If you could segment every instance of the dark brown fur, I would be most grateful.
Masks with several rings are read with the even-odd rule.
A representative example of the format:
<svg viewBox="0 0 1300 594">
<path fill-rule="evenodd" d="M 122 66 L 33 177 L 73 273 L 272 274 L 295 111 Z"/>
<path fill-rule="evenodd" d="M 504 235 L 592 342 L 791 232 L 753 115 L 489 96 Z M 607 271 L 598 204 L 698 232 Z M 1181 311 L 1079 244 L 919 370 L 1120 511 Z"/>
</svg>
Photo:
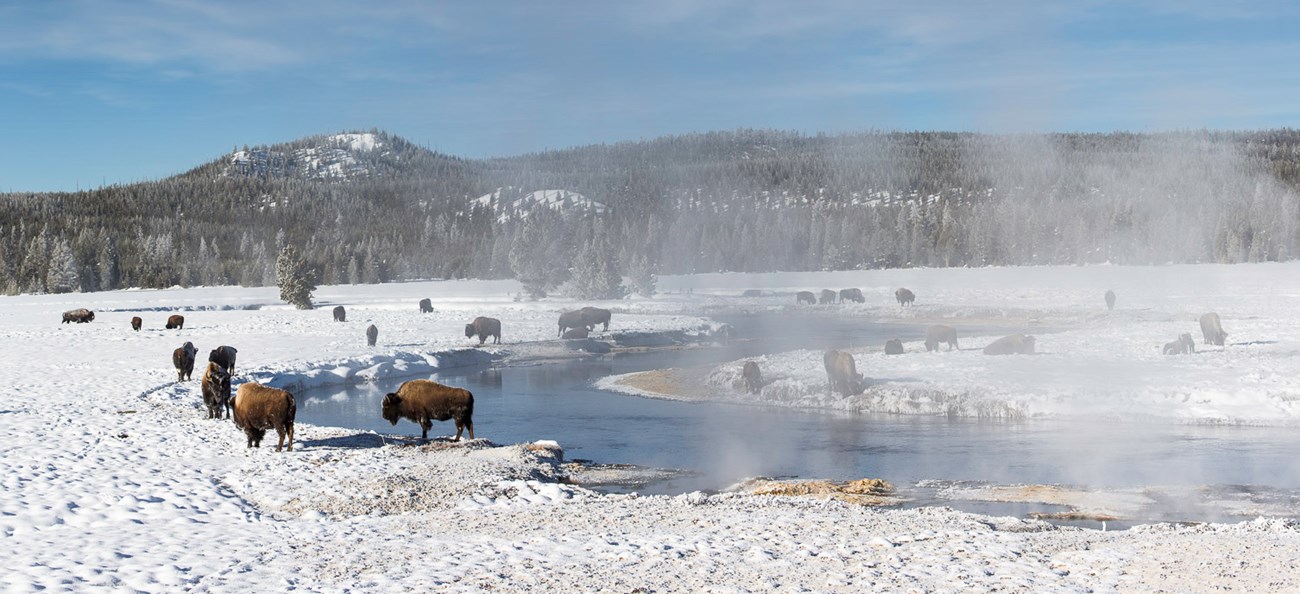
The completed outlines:
<svg viewBox="0 0 1300 594">
<path fill-rule="evenodd" d="M 433 312 L 433 308 L 431 304 L 431 299 L 425 298 L 420 300 L 419 304 L 420 312 L 423 313 L 429 313 Z"/>
<path fill-rule="evenodd" d="M 1108 289 L 1104 295 L 1105 301 L 1109 310 L 1113 310 L 1116 298 L 1115 293 L 1111 290 Z"/>
<path fill-rule="evenodd" d="M 468 338 L 476 335 L 479 339 L 479 345 L 483 345 L 489 336 L 494 337 L 494 344 L 500 344 L 501 323 L 498 319 L 485 317 L 480 316 L 474 319 L 472 323 L 466 325 L 465 330 L 465 336 Z"/>
<path fill-rule="evenodd" d="M 895 338 L 886 341 L 884 348 L 885 354 L 889 355 L 904 354 L 905 351 L 902 343 L 900 339 Z"/>
<path fill-rule="evenodd" d="M 581 310 L 573 311 L 562 313 L 558 320 L 559 330 L 556 336 L 563 336 L 567 328 L 578 328 L 589 329 L 588 325 L 585 320 L 585 316 Z"/>
<path fill-rule="evenodd" d="M 85 308 L 66 311 L 62 314 L 62 323 L 87 323 L 93 321 L 95 316 L 94 312 Z"/>
<path fill-rule="evenodd" d="M 900 288 L 895 291 L 896 300 L 899 302 L 900 306 L 905 306 L 912 305 L 915 300 L 915 296 L 913 292 L 906 288 Z"/>
<path fill-rule="evenodd" d="M 846 395 L 859 394 L 862 390 L 861 382 L 862 376 L 856 372 L 855 361 L 850 353 L 834 350 L 829 350 L 824 355 L 824 365 L 826 369 L 831 390 Z"/>
<path fill-rule="evenodd" d="M 859 288 L 851 288 L 849 289 L 842 289 L 838 294 L 840 303 L 843 303 L 847 301 L 852 301 L 858 303 L 865 303 L 865 297 Z"/>
<path fill-rule="evenodd" d="M 333 308 L 332 312 L 334 321 L 339 322 L 346 322 L 346 311 L 344 307 L 340 305 Z"/>
<path fill-rule="evenodd" d="M 131 318 L 131 327 L 133 330 L 138 332 L 142 326 L 142 318 L 136 317 Z"/>
<path fill-rule="evenodd" d="M 561 338 L 566 340 L 573 339 L 584 339 L 589 337 L 590 331 L 585 327 L 580 327 L 576 328 L 572 328 L 564 332 Z"/>
<path fill-rule="evenodd" d="M 229 418 L 232 405 L 231 400 L 231 386 L 230 375 L 227 370 L 216 363 L 210 361 L 201 381 L 201 386 L 204 403 L 208 410 L 208 418 L 222 419 L 224 410 L 225 418 Z"/>
<path fill-rule="evenodd" d="M 294 396 L 289 392 L 250 382 L 241 385 L 236 394 L 234 401 L 232 418 L 237 426 L 244 431 L 247 437 L 247 447 L 259 447 L 267 429 L 275 429 L 278 435 L 277 452 L 282 450 L 287 442 L 288 452 L 293 450 L 294 422 L 296 414 L 296 402 Z"/>
<path fill-rule="evenodd" d="M 195 361 L 195 357 L 197 350 L 191 342 L 186 342 L 181 347 L 174 350 L 173 355 L 173 363 L 178 373 L 178 381 L 184 381 L 192 378 L 192 373 Z"/>
<path fill-rule="evenodd" d="M 473 406 L 473 395 L 468 390 L 443 385 L 429 380 L 418 379 L 403 383 L 397 392 L 387 394 L 382 403 L 381 416 L 393 425 L 400 419 L 404 418 L 419 424 L 422 430 L 421 438 L 425 440 L 434 420 L 441 421 L 454 420 L 457 428 L 456 436 L 453 441 L 459 441 L 463 430 L 468 429 L 469 439 L 474 439 L 474 432 L 472 420 Z"/>
<path fill-rule="evenodd" d="M 378 330 L 375 325 L 371 324 L 366 330 L 366 334 L 368 346 L 375 346 L 377 340 Z"/>
<path fill-rule="evenodd" d="M 209 361 L 218 363 L 220 365 L 233 375 L 238 350 L 233 347 L 222 345 L 210 351 Z"/>
<path fill-rule="evenodd" d="M 742 372 L 742 377 L 744 381 L 747 392 L 756 394 L 760 392 L 763 384 L 761 371 L 756 363 L 752 361 L 748 361 L 743 365 Z"/>
<path fill-rule="evenodd" d="M 172 315 L 168 317 L 165 327 L 167 329 L 183 329 L 184 322 L 185 320 L 183 316 L 179 315 Z"/>
<path fill-rule="evenodd" d="M 1212 312 L 1202 315 L 1199 320 L 1202 331 L 1205 344 L 1213 344 L 1217 346 L 1223 346 L 1227 333 L 1222 329 L 1220 319 L 1217 313 Z"/>
<path fill-rule="evenodd" d="M 817 300 L 816 295 L 810 291 L 799 291 L 796 296 L 796 304 L 816 304 Z"/>
<path fill-rule="evenodd" d="M 583 307 L 580 311 L 587 326 L 592 330 L 598 323 L 603 325 L 602 331 L 608 331 L 612 314 L 610 310 L 592 307 Z"/>
<path fill-rule="evenodd" d="M 835 304 L 837 297 L 837 293 L 834 291 L 829 289 L 825 289 L 820 292 L 819 304 Z"/>
<path fill-rule="evenodd" d="M 1195 345 L 1194 341 L 1189 333 L 1182 333 L 1178 339 L 1165 345 L 1162 352 L 1166 355 L 1191 354 L 1195 354 Z"/>
</svg>

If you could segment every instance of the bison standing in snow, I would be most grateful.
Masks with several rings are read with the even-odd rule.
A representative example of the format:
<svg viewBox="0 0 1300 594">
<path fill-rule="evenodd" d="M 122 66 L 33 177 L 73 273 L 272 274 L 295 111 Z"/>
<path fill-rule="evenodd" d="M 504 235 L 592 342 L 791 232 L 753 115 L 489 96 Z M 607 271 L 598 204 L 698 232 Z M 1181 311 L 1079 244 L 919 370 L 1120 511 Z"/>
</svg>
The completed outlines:
<svg viewBox="0 0 1300 594">
<path fill-rule="evenodd" d="M 165 326 L 166 329 L 183 329 L 183 327 L 185 320 L 184 316 L 180 315 L 172 315 L 168 317 Z"/>
<path fill-rule="evenodd" d="M 268 387 L 252 382 L 240 385 L 234 400 L 232 417 L 236 425 L 245 432 L 247 439 L 247 447 L 259 447 L 267 429 L 275 429 L 279 438 L 276 451 L 280 452 L 287 442 L 287 450 L 292 452 L 296 409 L 295 396 L 284 390 Z"/>
<path fill-rule="evenodd" d="M 428 298 L 424 298 L 419 301 L 419 308 L 421 313 L 429 313 L 433 312 L 433 308 L 431 304 L 431 300 Z"/>
<path fill-rule="evenodd" d="M 1195 343 L 1190 333 L 1182 333 L 1177 340 L 1165 344 L 1162 351 L 1164 355 L 1195 354 Z"/>
<path fill-rule="evenodd" d="M 602 331 L 608 331 L 610 321 L 612 314 L 610 310 L 587 306 L 579 310 L 582 314 L 584 320 L 587 326 L 592 330 L 598 324 L 603 324 Z"/>
<path fill-rule="evenodd" d="M 1222 329 L 1218 313 L 1211 312 L 1200 317 L 1199 321 L 1205 343 L 1223 347 L 1227 333 Z"/>
<path fill-rule="evenodd" d="M 747 392 L 756 394 L 760 392 L 763 382 L 761 372 L 757 364 L 750 360 L 743 365 L 742 376 Z"/>
<path fill-rule="evenodd" d="M 862 392 L 862 376 L 856 372 L 855 361 L 850 353 L 834 350 L 829 350 L 824 355 L 824 364 L 832 392 L 839 392 L 845 395 L 853 395 Z"/>
<path fill-rule="evenodd" d="M 926 332 L 925 345 L 927 352 L 938 350 L 938 346 L 942 343 L 947 343 L 949 352 L 954 349 L 959 349 L 957 339 L 955 328 L 945 325 L 939 325 L 935 324 L 928 327 Z"/>
<path fill-rule="evenodd" d="M 195 361 L 195 357 L 197 350 L 191 342 L 185 342 L 181 347 L 174 350 L 172 360 L 175 367 L 178 373 L 178 382 L 192 378 L 192 373 Z"/>
<path fill-rule="evenodd" d="M 983 349 L 983 353 L 987 355 L 1035 354 L 1035 337 L 1021 334 L 1013 334 L 998 339 Z"/>
<path fill-rule="evenodd" d="M 226 369 L 229 373 L 233 374 L 237 354 L 237 350 L 233 347 L 222 345 L 210 351 L 209 361 L 214 362 Z"/>
<path fill-rule="evenodd" d="M 368 346 L 375 346 L 376 344 L 378 332 L 377 327 L 372 324 L 367 327 L 366 331 L 366 335 Z"/>
<path fill-rule="evenodd" d="M 889 355 L 904 354 L 905 351 L 902 343 L 900 339 L 895 338 L 886 341 L 884 348 L 885 354 Z"/>
<path fill-rule="evenodd" d="M 85 308 L 81 308 L 63 312 L 62 317 L 62 323 L 87 323 L 93 321 L 95 316 L 94 312 Z"/>
<path fill-rule="evenodd" d="M 564 336 L 565 330 L 570 328 L 588 330 L 589 326 L 586 322 L 584 314 L 580 309 L 575 311 L 565 312 L 560 315 L 558 322 L 559 330 L 556 336 Z"/>
<path fill-rule="evenodd" d="M 231 385 L 230 374 L 226 369 L 214 362 L 210 362 L 202 378 L 201 383 L 202 394 L 204 403 L 208 410 L 208 419 L 221 419 L 224 410 L 226 418 L 230 417 L 231 401 Z"/>
<path fill-rule="evenodd" d="M 1104 296 L 1105 300 L 1108 310 L 1113 310 L 1116 298 L 1115 293 L 1111 290 L 1108 289 Z"/>
<path fill-rule="evenodd" d="M 837 298 L 837 294 L 835 291 L 828 289 L 823 289 L 820 293 L 819 304 L 834 304 Z"/>
<path fill-rule="evenodd" d="M 479 345 L 483 345 L 489 336 L 494 337 L 494 344 L 500 344 L 501 324 L 499 319 L 480 316 L 474 319 L 473 322 L 465 326 L 465 336 L 468 338 L 476 335 L 479 339 Z"/>
<path fill-rule="evenodd" d="M 131 327 L 133 330 L 138 332 L 142 326 L 142 318 L 137 316 L 131 319 Z"/>
<path fill-rule="evenodd" d="M 429 380 L 417 379 L 404 382 L 396 393 L 388 393 L 382 403 L 382 417 L 393 425 L 400 419 L 404 418 L 419 424 L 422 430 L 422 439 L 426 439 L 433 420 L 441 421 L 454 420 L 457 430 L 454 441 L 459 441 L 463 430 L 468 429 L 469 439 L 474 439 L 474 432 L 472 420 L 473 406 L 473 395 L 468 390 L 447 386 Z"/>
<path fill-rule="evenodd" d="M 905 306 L 912 305 L 915 300 L 915 296 L 913 292 L 906 288 L 900 288 L 895 291 L 896 299 L 901 306 Z"/>
<path fill-rule="evenodd" d="M 333 320 L 336 322 L 346 322 L 346 311 L 343 305 L 335 306 L 332 311 L 333 315 Z"/>
<path fill-rule="evenodd" d="M 850 288 L 848 289 L 843 289 L 839 291 L 839 302 L 843 303 L 847 301 L 852 301 L 858 303 L 865 303 L 865 297 L 859 288 Z"/>
<path fill-rule="evenodd" d="M 799 291 L 796 296 L 796 304 L 802 304 L 806 303 L 812 305 L 817 303 L 816 295 L 810 291 Z"/>
</svg>

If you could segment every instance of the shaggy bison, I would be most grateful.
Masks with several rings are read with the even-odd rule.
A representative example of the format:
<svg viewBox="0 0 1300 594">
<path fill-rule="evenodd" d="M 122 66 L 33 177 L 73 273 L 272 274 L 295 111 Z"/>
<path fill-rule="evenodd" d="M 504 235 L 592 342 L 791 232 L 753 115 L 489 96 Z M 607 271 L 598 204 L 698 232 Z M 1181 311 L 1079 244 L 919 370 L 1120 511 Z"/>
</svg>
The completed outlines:
<svg viewBox="0 0 1300 594">
<path fill-rule="evenodd" d="M 824 355 L 824 365 L 827 373 L 831 391 L 841 393 L 845 395 L 853 395 L 862 392 L 862 376 L 856 372 L 855 361 L 850 353 L 834 350 L 829 350 Z"/>
<path fill-rule="evenodd" d="M 173 355 L 173 363 L 178 373 L 178 382 L 191 378 L 197 350 L 191 342 L 185 342 L 181 347 L 174 350 Z"/>
<path fill-rule="evenodd" d="M 1194 340 L 1190 333 L 1182 333 L 1177 340 L 1165 344 L 1162 351 L 1164 355 L 1195 354 Z"/>
<path fill-rule="evenodd" d="M 1113 310 L 1116 298 L 1115 293 L 1111 290 L 1108 289 L 1105 293 L 1104 297 L 1108 310 Z"/>
<path fill-rule="evenodd" d="M 583 326 L 583 327 L 572 328 L 565 331 L 561 336 L 562 339 L 585 339 L 589 337 L 589 331 L 587 327 Z"/>
<path fill-rule="evenodd" d="M 332 311 L 333 315 L 333 320 L 336 322 L 346 322 L 346 311 L 343 305 L 335 306 Z"/>
<path fill-rule="evenodd" d="M 558 321 L 559 330 L 556 336 L 561 336 L 565 334 L 565 330 L 569 328 L 576 328 L 588 329 L 588 324 L 586 323 L 583 311 L 579 310 L 567 312 L 561 314 Z"/>
<path fill-rule="evenodd" d="M 589 328 L 594 330 L 594 327 L 598 324 L 602 325 L 602 331 L 608 331 L 610 320 L 612 315 L 610 310 L 592 307 L 584 307 L 579 310 L 582 314 L 585 323 Z"/>
<path fill-rule="evenodd" d="M 905 306 L 912 305 L 915 300 L 915 296 L 913 292 L 906 288 L 900 288 L 895 291 L 895 298 L 901 306 Z"/>
<path fill-rule="evenodd" d="M 837 298 L 837 294 L 834 290 L 825 289 L 820 292 L 819 304 L 834 304 Z"/>
<path fill-rule="evenodd" d="M 900 339 L 895 338 L 886 341 L 884 348 L 885 354 L 890 355 L 904 354 L 904 348 Z"/>
<path fill-rule="evenodd" d="M 1200 317 L 1199 321 L 1205 343 L 1223 347 L 1227 333 L 1222 329 L 1218 313 L 1211 312 Z"/>
<path fill-rule="evenodd" d="M 233 347 L 222 345 L 210 351 L 209 361 L 214 362 L 226 369 L 229 373 L 233 374 L 238 350 Z"/>
<path fill-rule="evenodd" d="M 296 414 L 296 404 L 294 396 L 285 390 L 267 387 L 253 382 L 241 384 L 234 399 L 232 419 L 236 425 L 245 432 L 247 439 L 247 447 L 259 447 L 267 429 L 275 429 L 279 438 L 275 451 L 280 452 L 287 442 L 288 452 L 293 450 L 294 421 Z"/>
<path fill-rule="evenodd" d="M 838 294 L 840 303 L 843 303 L 847 301 L 852 301 L 858 303 L 865 303 L 865 298 L 860 289 L 857 288 L 841 289 Z"/>
<path fill-rule="evenodd" d="M 224 410 L 226 418 L 230 417 L 231 401 L 231 384 L 229 371 L 214 362 L 210 362 L 202 378 L 201 383 L 202 394 L 204 403 L 208 410 L 208 419 L 221 419 Z"/>
<path fill-rule="evenodd" d="M 796 296 L 796 304 L 802 304 L 806 303 L 812 305 L 817 303 L 816 295 L 810 291 L 799 291 Z"/>
<path fill-rule="evenodd" d="M 167 320 L 165 326 L 166 329 L 183 329 L 185 318 L 181 315 L 170 315 Z"/>
<path fill-rule="evenodd" d="M 420 425 L 422 432 L 421 438 L 425 440 L 434 420 L 441 421 L 454 420 L 458 431 L 453 441 L 459 441 L 463 430 L 468 429 L 469 439 L 474 439 L 474 432 L 472 420 L 473 406 L 473 394 L 464 389 L 447 386 L 428 380 L 418 379 L 404 382 L 396 393 L 388 393 L 382 403 L 382 417 L 394 426 L 402 417 Z"/>
<path fill-rule="evenodd" d="M 998 339 L 983 349 L 983 353 L 987 355 L 1035 354 L 1035 337 L 1021 334 L 1013 334 Z"/>
<path fill-rule="evenodd" d="M 81 308 L 63 312 L 62 317 L 62 323 L 87 323 L 93 321 L 95 316 L 94 312 L 85 308 Z"/>
<path fill-rule="evenodd" d="M 367 327 L 366 331 L 366 335 L 367 341 L 368 346 L 375 346 L 376 344 L 378 332 L 377 327 L 372 324 Z"/>
<path fill-rule="evenodd" d="M 465 326 L 465 336 L 468 337 L 478 336 L 480 345 L 484 344 L 489 335 L 494 338 L 494 344 L 500 344 L 501 323 L 498 319 L 480 316 L 474 319 L 473 322 Z"/>
<path fill-rule="evenodd" d="M 742 376 L 745 386 L 747 392 L 754 394 L 759 393 L 763 384 L 761 372 L 757 364 L 752 361 L 744 363 L 742 370 Z"/>
<path fill-rule="evenodd" d="M 927 352 L 936 351 L 941 343 L 947 343 L 949 351 L 959 349 L 957 339 L 955 328 L 945 325 L 932 325 L 927 328 L 925 341 L 925 345 Z"/>
<path fill-rule="evenodd" d="M 138 332 L 142 326 L 142 318 L 136 316 L 131 319 L 131 327 L 133 330 Z"/>
<path fill-rule="evenodd" d="M 432 307 L 430 299 L 424 298 L 419 301 L 419 308 L 421 313 L 429 313 L 433 312 L 433 307 Z"/>
</svg>

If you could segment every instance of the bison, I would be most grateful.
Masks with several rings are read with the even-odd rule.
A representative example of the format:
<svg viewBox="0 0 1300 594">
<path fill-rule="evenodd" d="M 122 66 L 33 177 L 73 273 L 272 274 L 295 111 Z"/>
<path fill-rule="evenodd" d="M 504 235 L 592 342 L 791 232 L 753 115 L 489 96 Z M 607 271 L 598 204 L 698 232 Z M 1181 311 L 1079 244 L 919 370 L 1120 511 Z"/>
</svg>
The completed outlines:
<svg viewBox="0 0 1300 594">
<path fill-rule="evenodd" d="M 1218 313 L 1211 312 L 1200 317 L 1199 321 L 1205 343 L 1223 347 L 1227 333 L 1222 329 Z"/>
<path fill-rule="evenodd" d="M 895 338 L 886 341 L 884 348 L 885 354 L 890 355 L 904 354 L 904 348 L 900 339 Z"/>
<path fill-rule="evenodd" d="M 473 406 L 473 395 L 468 390 L 447 386 L 429 380 L 417 379 L 403 383 L 396 393 L 388 393 L 382 403 L 382 417 L 394 426 L 402 417 L 420 425 L 422 432 L 421 439 L 426 439 L 433 420 L 444 421 L 451 419 L 455 421 L 457 432 L 453 441 L 459 441 L 463 430 L 468 429 L 469 439 L 474 439 L 474 432 L 472 420 Z"/>
<path fill-rule="evenodd" d="M 234 400 L 232 417 L 236 425 L 245 432 L 247 439 L 247 447 L 259 447 L 267 429 L 275 429 L 278 435 L 277 452 L 285 447 L 287 436 L 287 450 L 293 451 L 294 420 L 296 415 L 296 404 L 294 396 L 285 390 L 267 387 L 252 381 L 241 385 L 237 392 Z"/>
<path fill-rule="evenodd" d="M 1108 289 L 1105 293 L 1104 297 L 1108 310 L 1113 310 L 1116 298 L 1114 291 Z"/>
<path fill-rule="evenodd" d="M 343 305 L 335 306 L 332 311 L 333 315 L 333 320 L 336 322 L 346 322 L 346 311 Z"/>
<path fill-rule="evenodd" d="M 195 357 L 197 350 L 191 342 L 185 342 L 181 347 L 174 350 L 173 355 L 173 363 L 178 373 L 178 382 L 192 378 L 192 373 L 195 361 Z"/>
<path fill-rule="evenodd" d="M 915 296 L 913 292 L 906 288 L 900 288 L 895 291 L 895 298 L 901 306 L 907 306 L 912 305 L 915 300 Z"/>
<path fill-rule="evenodd" d="M 814 306 L 817 302 L 817 297 L 812 291 L 799 291 L 796 296 L 796 304 L 802 304 L 806 303 Z"/>
<path fill-rule="evenodd" d="M 480 317 L 474 318 L 473 322 L 465 326 L 465 335 L 467 338 L 477 335 L 479 339 L 479 345 L 483 345 L 489 336 L 494 337 L 494 344 L 500 344 L 501 323 L 498 319 L 485 317 Z"/>
<path fill-rule="evenodd" d="M 137 316 L 131 319 L 131 327 L 133 330 L 138 332 L 142 326 L 142 318 Z"/>
<path fill-rule="evenodd" d="M 214 362 L 210 361 L 201 381 L 203 401 L 208 410 L 208 419 L 221 419 L 224 410 L 226 419 L 230 417 L 231 401 L 231 382 L 229 372 L 223 367 Z"/>
<path fill-rule="evenodd" d="M 865 298 L 860 289 L 857 288 L 841 289 L 838 294 L 840 303 L 843 303 L 847 301 L 852 301 L 858 303 L 865 303 Z"/>
<path fill-rule="evenodd" d="M 989 355 L 1034 354 L 1035 350 L 1035 337 L 1021 334 L 1013 334 L 998 339 L 983 349 L 984 354 Z"/>
<path fill-rule="evenodd" d="M 562 334 L 561 338 L 566 340 L 571 339 L 585 339 L 589 337 L 589 331 L 586 326 L 569 329 Z"/>
<path fill-rule="evenodd" d="M 366 335 L 367 341 L 368 346 L 375 346 L 376 344 L 378 332 L 377 327 L 372 324 L 367 327 L 366 331 Z"/>
<path fill-rule="evenodd" d="M 610 310 L 592 307 L 583 307 L 580 311 L 587 326 L 592 330 L 598 324 L 603 324 L 602 331 L 608 331 L 610 320 L 612 315 Z"/>
<path fill-rule="evenodd" d="M 93 321 L 95 316 L 94 312 L 85 308 L 81 308 L 63 312 L 62 317 L 62 323 L 87 323 Z"/>
<path fill-rule="evenodd" d="M 742 368 L 742 376 L 745 386 L 747 392 L 753 394 L 759 393 L 763 384 L 761 372 L 757 364 L 753 361 L 745 362 Z"/>
<path fill-rule="evenodd" d="M 820 292 L 819 304 L 834 304 L 837 298 L 837 294 L 834 290 L 825 289 Z"/>
<path fill-rule="evenodd" d="M 183 329 L 184 322 L 185 320 L 183 315 L 172 315 L 168 317 L 165 326 L 166 329 Z"/>
<path fill-rule="evenodd" d="M 433 308 L 431 302 L 429 298 L 424 298 L 419 301 L 419 308 L 421 313 L 429 313 L 433 312 Z"/>
<path fill-rule="evenodd" d="M 747 289 L 742 292 L 741 297 L 762 297 L 765 293 L 761 290 L 757 289 Z"/>
<path fill-rule="evenodd" d="M 233 374 L 238 350 L 233 347 L 222 345 L 210 351 L 209 361 L 214 362 L 226 369 L 229 373 Z"/>
<path fill-rule="evenodd" d="M 556 336 L 561 336 L 565 334 L 565 330 L 569 328 L 576 328 L 589 329 L 589 325 L 586 322 L 583 311 L 579 310 L 562 313 L 558 321 L 559 330 Z"/>
<path fill-rule="evenodd" d="M 948 350 L 959 349 L 957 339 L 955 328 L 945 325 L 932 325 L 927 328 L 925 340 L 925 345 L 927 352 L 938 350 L 938 346 L 942 343 L 948 344 Z"/>
<path fill-rule="evenodd" d="M 1165 344 L 1163 348 L 1163 354 L 1167 355 L 1190 354 L 1195 354 L 1195 343 L 1190 333 L 1182 333 L 1177 340 Z"/>
<path fill-rule="evenodd" d="M 832 392 L 837 391 L 845 395 L 859 394 L 862 390 L 861 382 L 863 377 L 856 372 L 855 361 L 850 353 L 834 350 L 829 350 L 824 355 L 824 364 Z"/>
</svg>

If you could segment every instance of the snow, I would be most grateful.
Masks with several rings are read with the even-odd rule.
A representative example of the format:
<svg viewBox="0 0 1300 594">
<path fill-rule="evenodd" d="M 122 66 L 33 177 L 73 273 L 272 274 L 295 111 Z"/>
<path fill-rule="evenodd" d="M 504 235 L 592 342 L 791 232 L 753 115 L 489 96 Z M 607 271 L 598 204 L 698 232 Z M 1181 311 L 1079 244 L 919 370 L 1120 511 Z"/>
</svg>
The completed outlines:
<svg viewBox="0 0 1300 594">
<path fill-rule="evenodd" d="M 355 152 L 370 152 L 382 145 L 376 134 L 370 133 L 347 133 L 330 136 L 330 140 L 339 145 L 344 146 L 349 150 Z"/>
<path fill-rule="evenodd" d="M 1060 527 L 1037 521 L 967 514 L 940 507 L 884 511 L 831 500 L 733 493 L 650 496 L 600 494 L 564 482 L 556 444 L 494 444 L 489 424 L 477 427 L 480 439 L 455 443 L 298 424 L 294 452 L 245 449 L 243 436 L 228 422 L 203 419 L 197 380 L 176 384 L 169 354 L 188 340 L 204 352 L 224 343 L 239 348 L 236 383 L 253 379 L 295 388 L 411 373 L 490 358 L 501 362 L 556 356 L 554 316 L 579 304 L 561 299 L 517 304 L 518 284 L 505 281 L 448 281 L 319 288 L 316 311 L 298 311 L 278 301 L 275 289 L 225 287 L 0 297 L 0 564 L 5 592 L 480 591 L 1008 591 L 1027 592 L 1210 591 L 1284 592 L 1299 589 L 1300 527 L 1293 519 L 1264 519 L 1232 525 L 1154 525 L 1116 533 Z M 1059 329 L 1039 334 L 1042 356 L 985 358 L 976 351 L 920 354 L 914 341 L 895 363 L 859 350 L 868 377 L 891 381 L 937 367 L 935 385 L 1000 375 L 994 386 L 1023 386 L 1014 401 L 1029 414 L 1074 414 L 1065 382 L 1035 393 L 1017 373 L 1046 377 L 1035 365 L 1069 370 L 1071 357 L 1109 366 L 1103 376 L 1130 365 L 1154 369 L 1137 410 L 1147 415 L 1163 397 L 1157 379 L 1193 375 L 1180 386 L 1191 402 L 1167 417 L 1289 423 L 1300 321 L 1300 265 L 951 270 L 661 277 L 659 297 L 601 304 L 616 311 L 610 332 L 687 330 L 710 326 L 702 312 L 793 307 L 793 294 L 739 299 L 740 287 L 773 290 L 859 286 L 869 303 L 817 307 L 828 313 L 925 323 L 962 317 Z M 1195 313 L 1219 311 L 1232 344 L 1193 356 L 1164 358 L 1153 349 L 1192 327 Z M 463 334 L 463 324 L 478 314 L 502 319 L 504 344 L 477 349 Z M 97 311 L 90 324 L 58 324 L 61 312 L 80 306 Z M 896 285 L 914 289 L 919 305 L 905 311 L 890 302 Z M 1106 314 L 1100 295 L 1110 287 L 1120 296 L 1115 313 Z M 170 312 L 187 316 L 184 331 L 160 328 Z M 373 322 L 380 330 L 378 347 L 366 347 L 362 330 Z M 785 371 L 796 376 L 807 354 L 791 353 Z M 1232 406 L 1235 397 L 1267 407 L 1257 414 Z M 330 307 L 347 306 L 349 322 L 332 322 Z M 432 297 L 435 313 L 420 315 L 415 302 Z M 962 348 L 976 348 L 989 339 L 962 335 Z M 135 314 L 146 320 L 140 333 L 128 329 Z"/>
<path fill-rule="evenodd" d="M 540 190 L 520 195 L 514 194 L 517 188 L 507 187 L 474 199 L 472 204 L 493 209 L 501 222 L 510 218 L 526 218 L 532 209 L 542 207 L 561 212 L 590 212 L 596 214 L 604 214 L 607 210 L 606 204 L 591 199 L 579 193 L 561 189 Z"/>
</svg>

